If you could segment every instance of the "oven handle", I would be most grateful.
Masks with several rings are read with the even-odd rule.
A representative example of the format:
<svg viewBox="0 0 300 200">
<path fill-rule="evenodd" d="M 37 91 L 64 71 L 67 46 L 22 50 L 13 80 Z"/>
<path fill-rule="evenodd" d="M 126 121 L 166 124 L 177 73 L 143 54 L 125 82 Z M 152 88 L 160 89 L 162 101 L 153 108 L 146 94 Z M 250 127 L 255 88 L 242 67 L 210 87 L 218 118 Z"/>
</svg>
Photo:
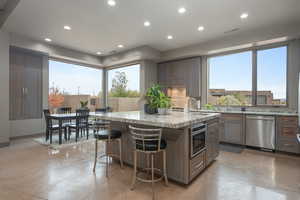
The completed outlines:
<svg viewBox="0 0 300 200">
<path fill-rule="evenodd" d="M 191 133 L 192 136 L 199 134 L 203 132 L 206 132 L 207 130 L 207 128 L 205 128 L 200 130 L 199 130 Z"/>
</svg>

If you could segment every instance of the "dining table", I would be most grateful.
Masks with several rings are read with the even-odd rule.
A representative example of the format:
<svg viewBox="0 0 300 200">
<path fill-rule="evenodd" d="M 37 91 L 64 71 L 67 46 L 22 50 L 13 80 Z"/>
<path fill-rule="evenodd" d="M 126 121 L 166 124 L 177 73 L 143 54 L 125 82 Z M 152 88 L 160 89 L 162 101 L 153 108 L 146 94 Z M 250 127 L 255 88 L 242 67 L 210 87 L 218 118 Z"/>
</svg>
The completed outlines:
<svg viewBox="0 0 300 200">
<path fill-rule="evenodd" d="M 58 121 L 59 129 L 58 128 L 59 132 L 59 144 L 62 144 L 62 134 L 63 122 L 66 121 L 76 120 L 76 113 L 65 113 L 67 114 L 63 113 L 65 114 L 51 114 L 49 117 L 54 120 L 57 120 Z M 96 117 L 97 115 L 99 115 L 94 112 L 90 112 L 89 115 L 89 116 Z M 50 136 L 49 135 L 49 133 L 46 133 L 46 137 Z"/>
</svg>

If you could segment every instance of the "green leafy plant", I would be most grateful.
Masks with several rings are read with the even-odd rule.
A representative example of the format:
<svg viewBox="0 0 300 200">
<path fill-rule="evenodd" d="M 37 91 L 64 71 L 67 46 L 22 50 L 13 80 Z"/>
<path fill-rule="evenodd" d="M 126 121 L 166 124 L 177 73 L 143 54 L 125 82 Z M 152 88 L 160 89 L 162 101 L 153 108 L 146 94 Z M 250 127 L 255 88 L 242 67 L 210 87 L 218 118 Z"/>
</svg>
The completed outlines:
<svg viewBox="0 0 300 200">
<path fill-rule="evenodd" d="M 88 101 L 80 101 L 81 108 L 86 108 L 88 104 Z"/>
<path fill-rule="evenodd" d="M 145 96 L 147 101 L 147 102 L 151 108 L 170 108 L 171 106 L 171 99 L 167 96 L 165 94 L 162 90 L 162 88 L 160 85 L 156 84 L 155 83 L 152 87 L 148 88 L 148 89 Z"/>
<path fill-rule="evenodd" d="M 209 110 L 213 110 L 214 108 L 215 107 L 211 104 L 206 104 L 204 105 L 205 109 Z"/>
</svg>

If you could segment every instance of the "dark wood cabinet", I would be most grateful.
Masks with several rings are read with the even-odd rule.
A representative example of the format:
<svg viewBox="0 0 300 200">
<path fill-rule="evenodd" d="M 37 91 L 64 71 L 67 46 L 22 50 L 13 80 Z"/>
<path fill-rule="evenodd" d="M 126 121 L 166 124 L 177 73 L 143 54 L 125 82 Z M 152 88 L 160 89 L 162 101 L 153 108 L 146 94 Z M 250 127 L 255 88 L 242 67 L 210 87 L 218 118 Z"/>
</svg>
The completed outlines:
<svg viewBox="0 0 300 200">
<path fill-rule="evenodd" d="M 220 132 L 220 141 L 223 142 L 235 144 L 245 145 L 245 140 L 244 121 L 244 116 L 240 114 L 222 114 L 221 119 L 221 123 L 222 129 Z"/>
<path fill-rule="evenodd" d="M 10 120 L 36 119 L 42 118 L 42 79 L 43 59 L 43 55 L 29 51 L 13 47 L 11 47 L 10 50 Z"/>
<path fill-rule="evenodd" d="M 200 92 L 201 74 L 200 69 L 201 71 L 201 60 L 198 56 L 197 58 L 184 59 L 182 60 L 167 62 L 158 64 L 158 83 L 165 87 L 185 87 L 187 90 L 187 95 L 192 97 L 196 97 L 200 96 Z"/>
<path fill-rule="evenodd" d="M 298 123 L 298 117 L 284 116 L 278 116 L 276 120 L 277 129 L 276 134 L 276 150 L 285 152 L 294 153 L 300 153 L 300 144 L 297 139 Z"/>
<path fill-rule="evenodd" d="M 206 165 L 209 165 L 219 154 L 219 136 L 220 126 L 219 119 L 215 119 L 215 120 L 208 121 L 207 128 L 206 147 Z"/>
</svg>

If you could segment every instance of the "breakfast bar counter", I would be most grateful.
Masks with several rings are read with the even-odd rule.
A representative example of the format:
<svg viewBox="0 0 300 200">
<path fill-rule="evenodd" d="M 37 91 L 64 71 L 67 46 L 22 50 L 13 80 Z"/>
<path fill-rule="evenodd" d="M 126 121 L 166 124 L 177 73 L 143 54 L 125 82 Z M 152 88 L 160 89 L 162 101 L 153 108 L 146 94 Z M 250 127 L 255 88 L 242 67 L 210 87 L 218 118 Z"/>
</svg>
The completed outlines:
<svg viewBox="0 0 300 200">
<path fill-rule="evenodd" d="M 219 153 L 219 118 L 220 114 L 214 113 L 188 112 L 171 112 L 167 115 L 147 114 L 141 111 L 133 111 L 129 112 L 119 112 L 99 114 L 90 114 L 100 119 L 110 121 L 112 129 L 120 130 L 122 133 L 122 156 L 125 163 L 132 166 L 133 162 L 133 145 L 129 129 L 129 125 L 142 128 L 162 128 L 162 138 L 166 140 L 167 144 L 166 153 L 167 151 L 167 170 L 168 178 L 179 183 L 188 184 L 209 166 L 218 155 Z M 146 161 L 143 156 L 138 156 L 138 167 L 146 167 Z M 161 169 L 162 165 L 161 158 L 156 156 L 155 162 L 155 166 Z M 119 152 L 118 145 L 113 145 L 112 151 L 115 153 Z M 198 127 L 202 128 L 202 132 Z"/>
</svg>

